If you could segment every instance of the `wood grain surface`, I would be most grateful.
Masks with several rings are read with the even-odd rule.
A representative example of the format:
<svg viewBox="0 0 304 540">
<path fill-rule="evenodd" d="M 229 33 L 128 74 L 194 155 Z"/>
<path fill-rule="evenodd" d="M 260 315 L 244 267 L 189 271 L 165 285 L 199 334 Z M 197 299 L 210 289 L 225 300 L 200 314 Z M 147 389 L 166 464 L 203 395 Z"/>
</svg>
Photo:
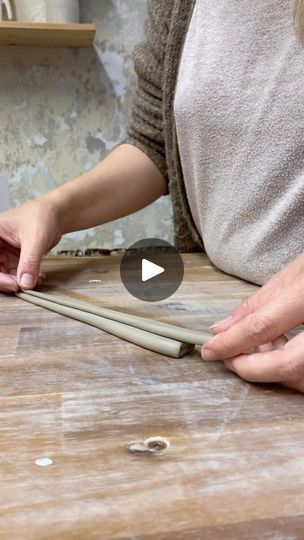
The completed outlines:
<svg viewBox="0 0 304 540">
<path fill-rule="evenodd" d="M 31 46 L 42 47 L 93 47 L 93 44 L 96 31 L 96 24 L 71 24 L 41 23 L 9 21 L 0 21 L 0 46 L 5 45 Z"/>
<path fill-rule="evenodd" d="M 203 363 L 199 351 L 178 360 L 152 353 L 93 328 L 27 303 L 12 296 L 0 295 L 1 316 L 0 337 L 0 407 L 1 413 L 0 462 L 1 480 L 0 503 L 0 539 L 11 540 L 87 540 L 95 539 L 172 540 L 190 539 L 215 540 L 262 539 L 291 540 L 304 538 L 304 417 L 303 396 L 272 385 L 250 385 L 227 372 L 221 363 Z M 253 286 L 225 275 L 214 269 L 204 255 L 184 255 L 185 277 L 183 284 L 174 296 L 157 304 L 145 303 L 130 297 L 119 280 L 119 257 L 47 259 L 44 264 L 48 274 L 45 290 L 69 295 L 73 298 L 101 302 L 105 307 L 120 309 L 201 330 L 207 330 L 210 324 L 227 313 L 253 290 Z M 165 437 L 172 446 L 162 455 L 133 454 L 127 450 L 128 444 L 155 436 Z M 53 463 L 41 467 L 41 459 L 48 458 Z"/>
</svg>

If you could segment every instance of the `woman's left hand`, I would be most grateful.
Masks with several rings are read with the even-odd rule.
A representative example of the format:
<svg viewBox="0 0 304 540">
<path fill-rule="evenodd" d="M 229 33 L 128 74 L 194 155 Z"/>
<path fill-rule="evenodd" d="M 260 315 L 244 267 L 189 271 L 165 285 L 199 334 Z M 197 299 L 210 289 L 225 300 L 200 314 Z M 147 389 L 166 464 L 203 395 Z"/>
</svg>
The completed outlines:
<svg viewBox="0 0 304 540">
<path fill-rule="evenodd" d="M 283 333 L 304 322 L 304 254 L 301 254 L 278 273 L 265 285 L 232 312 L 231 316 L 210 327 L 215 335 L 202 347 L 202 355 L 205 360 L 224 360 L 226 367 L 244 379 L 251 382 L 277 382 L 304 393 L 304 330 L 288 342 Z"/>
</svg>

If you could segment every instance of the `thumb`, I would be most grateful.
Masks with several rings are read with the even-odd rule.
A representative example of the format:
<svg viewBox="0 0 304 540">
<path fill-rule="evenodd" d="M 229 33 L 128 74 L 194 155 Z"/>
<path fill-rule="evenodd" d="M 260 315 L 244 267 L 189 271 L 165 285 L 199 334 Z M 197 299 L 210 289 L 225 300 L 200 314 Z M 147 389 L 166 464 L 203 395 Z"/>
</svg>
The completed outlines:
<svg viewBox="0 0 304 540">
<path fill-rule="evenodd" d="M 37 282 L 39 274 L 40 265 L 43 254 L 43 248 L 37 242 L 33 243 L 26 242 L 22 244 L 19 263 L 17 273 L 17 278 L 19 286 L 24 289 L 33 289 Z"/>
</svg>

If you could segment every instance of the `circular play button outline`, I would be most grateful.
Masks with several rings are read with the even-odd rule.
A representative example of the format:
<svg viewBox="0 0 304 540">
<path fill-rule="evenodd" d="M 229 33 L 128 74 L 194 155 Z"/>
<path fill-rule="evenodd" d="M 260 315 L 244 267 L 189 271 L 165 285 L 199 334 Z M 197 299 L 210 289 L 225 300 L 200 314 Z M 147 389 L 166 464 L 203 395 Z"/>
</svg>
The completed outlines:
<svg viewBox="0 0 304 540">
<path fill-rule="evenodd" d="M 169 243 L 161 239 L 155 238 L 146 238 L 135 243 L 127 249 L 121 260 L 120 271 L 121 279 L 125 287 L 129 293 L 138 299 L 149 302 L 155 302 L 163 300 L 171 296 L 179 287 L 182 282 L 184 274 L 184 267 L 182 259 L 177 249 Z"/>
</svg>

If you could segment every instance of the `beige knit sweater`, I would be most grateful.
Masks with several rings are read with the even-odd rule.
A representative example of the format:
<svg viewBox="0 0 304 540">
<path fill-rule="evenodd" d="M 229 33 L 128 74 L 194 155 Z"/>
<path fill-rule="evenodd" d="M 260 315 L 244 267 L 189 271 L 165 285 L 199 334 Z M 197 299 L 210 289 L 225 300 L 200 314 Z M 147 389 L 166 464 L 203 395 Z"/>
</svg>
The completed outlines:
<svg viewBox="0 0 304 540">
<path fill-rule="evenodd" d="M 178 148 L 174 117 L 174 96 L 180 60 L 185 39 L 190 22 L 195 0 L 148 0 L 148 18 L 146 26 L 146 40 L 134 49 L 134 64 L 138 79 L 138 83 L 134 99 L 131 123 L 126 142 L 134 145 L 143 151 L 157 166 L 168 180 L 169 189 L 173 202 L 176 244 L 180 251 L 194 251 L 202 248 L 202 242 L 193 221 L 187 200 Z"/>
</svg>

